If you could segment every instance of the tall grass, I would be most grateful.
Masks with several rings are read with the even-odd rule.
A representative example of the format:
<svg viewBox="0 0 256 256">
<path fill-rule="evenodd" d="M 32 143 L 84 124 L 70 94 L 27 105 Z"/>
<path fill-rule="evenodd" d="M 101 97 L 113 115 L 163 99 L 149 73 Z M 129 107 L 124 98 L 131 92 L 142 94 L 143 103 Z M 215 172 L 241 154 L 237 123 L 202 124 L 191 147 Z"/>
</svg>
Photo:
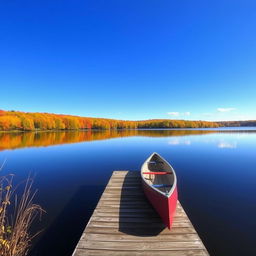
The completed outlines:
<svg viewBox="0 0 256 256">
<path fill-rule="evenodd" d="M 17 187 L 13 188 L 13 175 L 9 175 L 0 177 L 0 256 L 23 256 L 27 255 L 30 247 L 32 239 L 40 232 L 32 234 L 30 230 L 32 224 L 36 218 L 41 216 L 43 209 L 39 205 L 32 203 L 36 193 L 36 190 L 34 193 L 32 190 L 33 179 L 29 176 L 23 184 L 19 184 Z M 21 189 L 22 185 L 22 192 L 21 196 L 16 195 L 17 188 Z"/>
</svg>

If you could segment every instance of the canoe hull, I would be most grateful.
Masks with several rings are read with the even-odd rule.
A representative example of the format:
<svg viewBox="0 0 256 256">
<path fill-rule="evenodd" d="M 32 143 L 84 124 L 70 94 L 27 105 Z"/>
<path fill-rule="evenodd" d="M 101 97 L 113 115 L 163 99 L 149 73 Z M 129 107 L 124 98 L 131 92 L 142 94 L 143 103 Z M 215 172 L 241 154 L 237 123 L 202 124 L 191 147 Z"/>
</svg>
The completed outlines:
<svg viewBox="0 0 256 256">
<path fill-rule="evenodd" d="M 176 185 L 171 195 L 168 197 L 156 191 L 143 180 L 142 179 L 142 184 L 144 192 L 147 198 L 158 213 L 160 216 L 164 224 L 170 229 L 171 229 L 173 220 L 173 217 L 176 209 L 177 203 L 178 194 L 177 191 L 177 187 Z"/>
</svg>

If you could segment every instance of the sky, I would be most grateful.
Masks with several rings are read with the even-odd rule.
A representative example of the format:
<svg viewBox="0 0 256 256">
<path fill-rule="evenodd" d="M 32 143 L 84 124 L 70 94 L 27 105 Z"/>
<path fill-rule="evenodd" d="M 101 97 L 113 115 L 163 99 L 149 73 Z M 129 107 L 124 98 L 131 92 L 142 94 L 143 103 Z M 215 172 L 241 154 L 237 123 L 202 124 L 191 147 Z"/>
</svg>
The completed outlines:
<svg viewBox="0 0 256 256">
<path fill-rule="evenodd" d="M 211 1 L 151 0 L 93 0 L 89 1 L 83 0 L 40 0 L 34 1 L 0 0 L 0 109 L 33 112 L 57 113 L 128 120 L 136 120 L 160 118 L 196 120 L 241 120 L 256 119 L 256 1 L 220 0 Z"/>
</svg>

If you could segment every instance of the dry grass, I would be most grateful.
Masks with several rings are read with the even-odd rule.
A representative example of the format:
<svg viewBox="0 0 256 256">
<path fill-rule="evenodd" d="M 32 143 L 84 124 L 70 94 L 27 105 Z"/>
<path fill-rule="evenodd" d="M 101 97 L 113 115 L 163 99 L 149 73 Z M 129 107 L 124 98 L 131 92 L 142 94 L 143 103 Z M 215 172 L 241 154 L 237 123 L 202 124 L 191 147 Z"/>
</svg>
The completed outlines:
<svg viewBox="0 0 256 256">
<path fill-rule="evenodd" d="M 32 189 L 33 179 L 29 178 L 22 184 L 17 187 L 23 186 L 23 193 L 19 198 L 15 192 L 17 188 L 13 188 L 13 175 L 8 175 L 6 176 L 0 177 L 0 256 L 25 256 L 28 252 L 31 245 L 31 240 L 39 233 L 33 234 L 30 233 L 30 229 L 32 224 L 36 218 L 41 216 L 43 209 L 38 205 L 32 202 L 37 191 L 33 192 Z"/>
</svg>

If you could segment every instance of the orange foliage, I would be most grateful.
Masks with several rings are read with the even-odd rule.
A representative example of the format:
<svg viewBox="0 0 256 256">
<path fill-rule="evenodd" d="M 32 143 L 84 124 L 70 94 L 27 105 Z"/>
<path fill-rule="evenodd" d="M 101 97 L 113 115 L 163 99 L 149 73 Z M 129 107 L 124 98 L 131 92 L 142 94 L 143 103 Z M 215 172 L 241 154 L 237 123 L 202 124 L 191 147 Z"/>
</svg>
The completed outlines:
<svg viewBox="0 0 256 256">
<path fill-rule="evenodd" d="M 106 130 L 113 129 L 135 129 L 139 128 L 143 129 L 152 128 L 194 128 L 213 127 L 217 127 L 220 125 L 214 122 L 198 121 L 172 120 L 164 119 L 160 119 L 140 121 L 130 121 L 118 120 L 99 118 L 92 118 L 75 116 L 44 113 L 29 113 L 14 111 L 6 111 L 0 110 L 0 130 L 6 131 L 11 130 L 23 130 L 27 131 L 40 130 L 70 130 L 93 129 L 102 129 Z"/>
<path fill-rule="evenodd" d="M 0 110 L 0 116 L 5 114 L 5 111 L 4 110 Z"/>
<path fill-rule="evenodd" d="M 0 133 L 0 150 L 13 149 L 27 147 L 35 147 L 55 145 L 62 144 L 83 142 L 90 141 L 99 140 L 103 140 L 113 138 L 135 136 L 159 137 L 182 136 L 187 136 L 191 135 L 204 134 L 214 133 L 214 131 L 206 130 L 116 130 L 112 129 L 110 130 L 94 131 L 90 130 L 86 131 L 75 131 L 71 132 L 67 131 L 61 132 L 60 131 L 54 132 L 25 132 Z"/>
</svg>

